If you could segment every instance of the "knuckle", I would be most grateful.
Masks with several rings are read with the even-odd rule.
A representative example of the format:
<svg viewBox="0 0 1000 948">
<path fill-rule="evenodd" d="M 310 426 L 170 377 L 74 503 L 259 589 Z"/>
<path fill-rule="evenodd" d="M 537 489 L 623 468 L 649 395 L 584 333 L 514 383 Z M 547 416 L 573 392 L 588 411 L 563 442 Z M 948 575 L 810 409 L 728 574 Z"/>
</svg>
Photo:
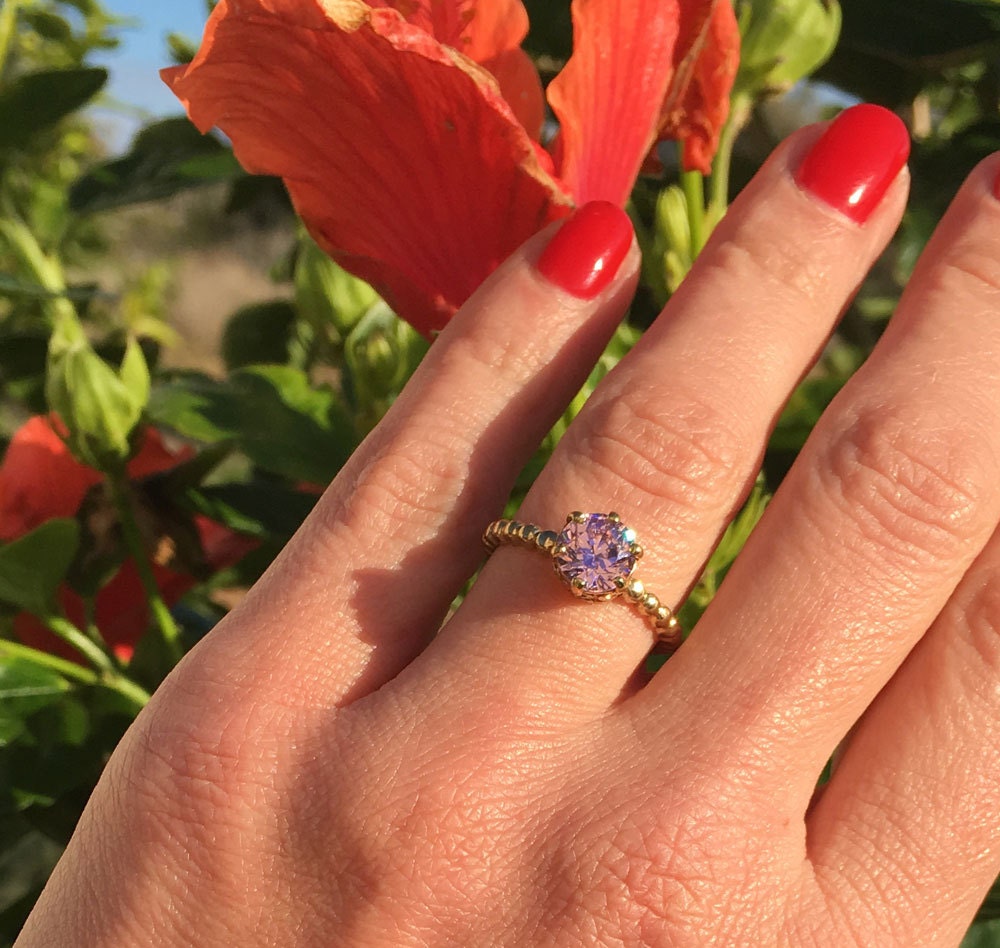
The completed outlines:
<svg viewBox="0 0 1000 948">
<path fill-rule="evenodd" d="M 981 680 L 984 667 L 988 673 L 986 677 L 991 693 L 997 673 L 1000 669 L 1000 583 L 991 575 L 968 590 L 963 592 L 942 617 L 947 621 L 950 613 L 961 633 L 958 639 L 971 650 L 973 673 L 975 680 Z"/>
<path fill-rule="evenodd" d="M 979 514 L 989 487 L 989 463 L 979 442 L 967 437 L 960 427 L 942 425 L 931 427 L 897 413 L 867 408 L 857 413 L 847 428 L 814 458 L 814 470 L 827 496 L 832 496 L 870 538 L 906 557 L 937 562 L 950 558 L 958 548 L 977 536 L 980 529 Z"/>
<path fill-rule="evenodd" d="M 391 533 L 395 528 L 410 535 L 415 525 L 435 526 L 451 511 L 467 478 L 469 448 L 462 437 L 446 430 L 431 430 L 414 433 L 411 443 L 379 454 L 361 474 L 358 485 L 344 515 L 345 522 L 350 526 L 352 510 L 356 512 L 358 521 L 366 531 L 370 531 L 373 513 L 390 524 L 387 530 Z"/>
<path fill-rule="evenodd" d="M 206 695 L 224 693 L 229 689 L 190 674 L 181 674 L 167 684 L 137 734 L 131 749 L 129 780 L 144 797 L 160 800 L 160 811 L 168 821 L 200 825 L 222 824 L 242 808 L 241 801 L 262 794 L 274 771 L 261 761 L 261 743 L 253 737 L 276 727 L 276 720 L 262 720 L 262 705 L 255 702 L 230 701 L 231 696 L 207 702 Z"/>
<path fill-rule="evenodd" d="M 971 306 L 987 304 L 992 308 L 1000 301 L 1000 259 L 988 249 L 968 242 L 955 247 L 929 274 L 930 290 L 943 296 L 947 301 L 950 309 L 954 309 L 957 301 L 968 301 Z"/>
<path fill-rule="evenodd" d="M 808 303 L 812 307 L 816 300 L 825 298 L 830 281 L 830 257 L 814 252 L 815 243 L 798 243 L 783 240 L 761 241 L 758 234 L 740 234 L 733 240 L 723 243 L 706 261 L 708 269 L 721 271 L 725 276 L 724 285 L 739 286 L 766 286 L 770 297 L 783 309 Z"/>
<path fill-rule="evenodd" d="M 639 495 L 636 507 L 648 499 L 670 502 L 678 516 L 703 517 L 705 512 L 728 507 L 741 489 L 745 476 L 741 445 L 743 438 L 721 409 L 680 395 L 661 411 L 648 402 L 626 393 L 610 403 L 582 436 L 579 453 L 602 474 L 608 475 Z"/>
<path fill-rule="evenodd" d="M 500 331 L 486 331 L 481 324 L 479 328 L 460 337 L 452 339 L 441 356 L 442 362 L 438 369 L 439 376 L 446 378 L 460 377 L 475 377 L 482 381 L 493 379 L 516 372 L 520 375 L 529 367 L 545 363 L 543 351 L 545 339 L 540 333 L 510 333 L 505 324 L 496 326 Z"/>
</svg>

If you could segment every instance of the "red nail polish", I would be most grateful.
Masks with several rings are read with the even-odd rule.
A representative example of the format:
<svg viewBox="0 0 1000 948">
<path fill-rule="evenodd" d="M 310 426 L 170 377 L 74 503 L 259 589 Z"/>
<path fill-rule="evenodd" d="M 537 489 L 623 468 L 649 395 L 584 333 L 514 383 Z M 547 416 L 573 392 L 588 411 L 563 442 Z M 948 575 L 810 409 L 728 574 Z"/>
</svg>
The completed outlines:
<svg viewBox="0 0 1000 948">
<path fill-rule="evenodd" d="M 880 106 L 863 104 L 845 110 L 831 124 L 806 156 L 797 172 L 796 179 L 801 187 L 825 203 L 859 223 L 863 223 L 869 218 L 909 158 L 910 140 L 906 126 L 894 113 Z"/>
<path fill-rule="evenodd" d="M 1000 200 L 1000 174 L 998 174 L 995 180 L 994 185 L 994 193 L 998 200 Z"/>
<path fill-rule="evenodd" d="M 632 243 L 633 231 L 630 219 L 619 207 L 608 202 L 594 201 L 579 208 L 560 228 L 542 253 L 536 264 L 537 270 L 550 281 L 578 298 L 593 299 L 611 283 L 628 253 Z"/>
</svg>

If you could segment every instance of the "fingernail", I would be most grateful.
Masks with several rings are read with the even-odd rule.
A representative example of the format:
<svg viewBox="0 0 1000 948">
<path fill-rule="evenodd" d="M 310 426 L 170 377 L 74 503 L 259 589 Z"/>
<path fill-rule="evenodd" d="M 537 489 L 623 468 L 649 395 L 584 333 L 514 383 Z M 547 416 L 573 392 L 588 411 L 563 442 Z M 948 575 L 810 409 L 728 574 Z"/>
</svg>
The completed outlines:
<svg viewBox="0 0 1000 948">
<path fill-rule="evenodd" d="M 631 247 L 633 232 L 631 221 L 619 207 L 608 202 L 594 201 L 579 208 L 560 228 L 542 253 L 536 264 L 537 270 L 551 282 L 580 299 L 593 299 L 610 284 L 619 270 Z"/>
<path fill-rule="evenodd" d="M 907 161 L 910 148 L 909 133 L 904 123 L 891 111 L 877 105 L 863 104 L 845 110 L 835 119 L 805 157 L 796 175 L 797 182 L 805 190 L 833 208 L 859 223 L 863 223 L 869 218 Z"/>
<path fill-rule="evenodd" d="M 998 174 L 995 180 L 994 185 L 994 193 L 998 200 L 1000 200 L 1000 174 Z"/>
</svg>

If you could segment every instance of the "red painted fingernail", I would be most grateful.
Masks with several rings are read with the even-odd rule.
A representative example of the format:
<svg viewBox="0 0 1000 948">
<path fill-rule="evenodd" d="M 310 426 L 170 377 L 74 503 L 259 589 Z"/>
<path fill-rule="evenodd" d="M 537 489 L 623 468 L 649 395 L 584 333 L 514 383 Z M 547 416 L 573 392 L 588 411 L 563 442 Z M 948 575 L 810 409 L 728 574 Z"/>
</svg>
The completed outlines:
<svg viewBox="0 0 1000 948">
<path fill-rule="evenodd" d="M 563 224 L 542 253 L 536 264 L 537 270 L 550 281 L 578 298 L 593 299 L 611 283 L 628 253 L 632 243 L 633 229 L 629 217 L 616 205 L 602 201 L 594 201 L 582 206 Z"/>
<path fill-rule="evenodd" d="M 998 174 L 996 179 L 994 183 L 994 193 L 997 198 L 1000 199 L 1000 174 Z"/>
<path fill-rule="evenodd" d="M 845 110 L 835 119 L 805 157 L 796 175 L 799 186 L 858 223 L 864 223 L 871 215 L 907 161 L 910 148 L 909 133 L 904 123 L 891 111 L 877 105 L 863 104 Z"/>
</svg>

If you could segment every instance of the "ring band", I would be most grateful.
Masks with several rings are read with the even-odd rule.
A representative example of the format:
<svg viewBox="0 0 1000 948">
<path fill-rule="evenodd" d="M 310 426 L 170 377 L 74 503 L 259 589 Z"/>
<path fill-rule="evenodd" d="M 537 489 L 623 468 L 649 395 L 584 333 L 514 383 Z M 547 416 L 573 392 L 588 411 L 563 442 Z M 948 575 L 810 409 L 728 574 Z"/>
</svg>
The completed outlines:
<svg viewBox="0 0 1000 948">
<path fill-rule="evenodd" d="M 643 552 L 634 532 L 623 525 L 619 516 L 613 512 L 605 514 L 574 512 L 567 517 L 565 528 L 561 532 L 547 531 L 534 525 L 504 518 L 490 523 L 483 535 L 483 542 L 489 556 L 501 545 L 515 545 L 539 551 L 551 557 L 556 573 L 577 597 L 591 601 L 605 601 L 620 597 L 632 604 L 651 624 L 659 644 L 672 651 L 680 645 L 684 634 L 672 610 L 646 589 L 643 583 L 631 575 Z"/>
</svg>

